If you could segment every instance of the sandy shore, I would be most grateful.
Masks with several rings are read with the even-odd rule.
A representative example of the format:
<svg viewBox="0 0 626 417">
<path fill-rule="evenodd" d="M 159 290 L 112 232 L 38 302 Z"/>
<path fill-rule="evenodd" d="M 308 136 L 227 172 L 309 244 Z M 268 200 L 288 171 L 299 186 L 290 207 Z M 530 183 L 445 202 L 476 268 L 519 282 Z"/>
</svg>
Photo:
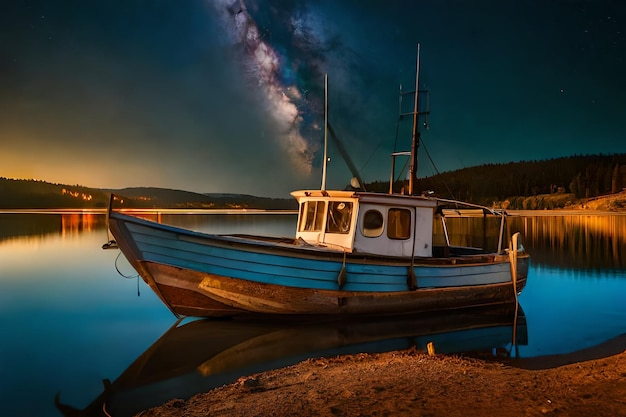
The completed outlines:
<svg viewBox="0 0 626 417">
<path fill-rule="evenodd" d="M 248 416 L 467 416 L 524 416 L 547 415 L 572 416 L 626 416 L 626 334 L 599 346 L 567 355 L 529 359 L 505 360 L 439 355 L 430 356 L 415 350 L 398 351 L 380 354 L 358 354 L 325 359 L 311 359 L 289 367 L 240 378 L 237 382 L 197 395 L 186 401 L 174 399 L 161 406 L 139 413 L 141 417 Z"/>
</svg>

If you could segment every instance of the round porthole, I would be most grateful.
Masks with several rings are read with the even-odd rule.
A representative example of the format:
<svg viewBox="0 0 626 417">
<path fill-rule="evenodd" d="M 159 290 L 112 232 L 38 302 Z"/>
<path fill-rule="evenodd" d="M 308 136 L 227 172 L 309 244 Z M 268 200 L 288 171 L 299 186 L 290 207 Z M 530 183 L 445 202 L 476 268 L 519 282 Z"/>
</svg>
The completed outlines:
<svg viewBox="0 0 626 417">
<path fill-rule="evenodd" d="M 377 237 L 381 235 L 383 231 L 384 225 L 384 219 L 383 215 L 380 211 L 376 210 L 369 210 L 364 213 L 363 219 L 363 223 L 362 232 L 364 236 L 369 237 Z"/>
</svg>

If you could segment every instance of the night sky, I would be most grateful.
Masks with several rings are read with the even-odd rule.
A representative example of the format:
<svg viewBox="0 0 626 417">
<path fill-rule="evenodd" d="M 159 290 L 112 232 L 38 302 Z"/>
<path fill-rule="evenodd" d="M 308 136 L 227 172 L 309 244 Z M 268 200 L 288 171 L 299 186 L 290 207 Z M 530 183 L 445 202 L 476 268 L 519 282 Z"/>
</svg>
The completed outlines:
<svg viewBox="0 0 626 417">
<path fill-rule="evenodd" d="M 413 90 L 417 42 L 421 45 L 420 89 L 430 90 L 429 130 L 423 130 L 422 156 L 427 149 L 440 172 L 481 164 L 543 159 L 578 154 L 626 152 L 626 2 L 619 0 L 447 0 L 397 1 L 322 0 L 300 1 L 272 0 L 107 0 L 3 0 L 0 4 L 0 176 L 106 188 L 153 186 L 204 192 L 242 193 L 285 197 L 292 190 L 320 186 L 323 139 L 324 73 L 329 77 L 329 119 L 366 181 L 388 180 L 397 122 L 399 86 Z M 331 146 L 328 187 L 345 187 L 351 176 L 335 149 Z M 419 176 L 434 175 L 435 169 L 427 158 L 420 159 Z M 411 137 L 402 128 L 398 150 L 408 150 Z"/>
</svg>

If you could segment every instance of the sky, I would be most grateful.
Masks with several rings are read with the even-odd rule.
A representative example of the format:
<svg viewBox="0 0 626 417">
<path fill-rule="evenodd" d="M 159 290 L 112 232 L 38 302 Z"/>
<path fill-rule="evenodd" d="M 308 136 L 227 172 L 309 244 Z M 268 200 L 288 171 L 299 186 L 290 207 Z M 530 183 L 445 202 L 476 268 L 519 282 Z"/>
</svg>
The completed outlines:
<svg viewBox="0 0 626 417">
<path fill-rule="evenodd" d="M 410 120 L 398 123 L 400 86 L 405 91 L 414 90 L 417 44 L 420 48 L 419 89 L 428 91 L 428 130 L 421 126 L 419 177 L 480 164 L 546 159 L 572 155 L 626 153 L 626 3 L 621 0 L 382 0 L 55 0 L 3 0 L 0 5 L 0 177 L 29 179 L 102 188 L 152 186 L 208 193 L 239 193 L 285 198 L 293 189 L 320 188 L 324 141 L 324 77 L 328 75 L 328 120 L 366 182 L 390 179 L 390 152 L 410 149 Z M 327 188 L 345 188 L 352 175 L 330 141 Z M 405 94 L 401 111 L 409 111 L 413 98 Z M 426 110 L 426 93 L 420 95 L 421 109 Z"/>
</svg>

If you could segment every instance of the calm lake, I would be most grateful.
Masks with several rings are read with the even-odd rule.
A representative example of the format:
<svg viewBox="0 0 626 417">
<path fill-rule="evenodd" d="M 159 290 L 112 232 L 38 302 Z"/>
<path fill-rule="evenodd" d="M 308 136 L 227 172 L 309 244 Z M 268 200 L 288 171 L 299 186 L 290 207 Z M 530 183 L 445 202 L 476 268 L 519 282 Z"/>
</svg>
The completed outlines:
<svg viewBox="0 0 626 417">
<path fill-rule="evenodd" d="M 291 364 L 310 357 L 410 348 L 423 349 L 431 341 L 438 353 L 480 351 L 498 355 L 509 354 L 521 358 L 566 354 L 589 348 L 626 333 L 626 214 L 539 213 L 527 212 L 512 219 L 511 228 L 522 232 L 531 260 L 528 283 L 519 300 L 523 314 L 490 311 L 483 314 L 454 314 L 360 323 L 314 323 L 304 326 L 229 321 L 185 320 L 180 323 L 137 276 L 118 250 L 100 249 L 109 239 L 103 214 L 71 213 L 0 213 L 0 416 L 106 415 L 127 416 L 174 398 L 183 398 L 236 380 L 240 376 Z M 161 213 L 157 220 L 212 233 L 243 233 L 294 236 L 295 214 L 180 215 Z"/>
</svg>

